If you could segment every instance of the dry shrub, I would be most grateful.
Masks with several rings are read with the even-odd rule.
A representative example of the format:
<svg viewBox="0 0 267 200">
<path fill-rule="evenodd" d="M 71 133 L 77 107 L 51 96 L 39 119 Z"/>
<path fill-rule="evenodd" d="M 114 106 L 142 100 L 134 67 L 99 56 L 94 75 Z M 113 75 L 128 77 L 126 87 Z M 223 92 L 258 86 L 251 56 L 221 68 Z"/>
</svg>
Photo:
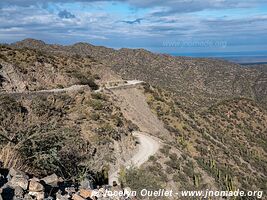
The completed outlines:
<svg viewBox="0 0 267 200">
<path fill-rule="evenodd" d="M 2 166 L 1 167 L 10 169 L 11 168 L 12 168 L 23 171 L 28 173 L 32 173 L 33 171 L 26 165 L 25 165 L 21 156 L 16 149 L 12 144 L 9 143 L 4 146 L 3 147 L 0 151 L 0 160 L 2 164 Z"/>
</svg>

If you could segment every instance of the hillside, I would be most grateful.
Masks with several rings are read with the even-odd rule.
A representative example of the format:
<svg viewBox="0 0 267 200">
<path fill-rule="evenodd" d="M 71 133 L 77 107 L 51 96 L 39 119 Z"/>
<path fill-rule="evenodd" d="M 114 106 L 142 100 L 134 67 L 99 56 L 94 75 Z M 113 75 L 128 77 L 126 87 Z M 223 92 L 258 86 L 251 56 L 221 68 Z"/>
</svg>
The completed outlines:
<svg viewBox="0 0 267 200">
<path fill-rule="evenodd" d="M 266 75 L 266 71 L 260 70 L 256 68 L 246 68 L 236 64 L 221 60 L 184 57 L 175 57 L 167 55 L 158 54 L 154 54 L 148 51 L 141 49 L 124 49 L 116 50 L 108 48 L 95 46 L 84 43 L 78 43 L 71 46 L 48 45 L 40 41 L 29 39 L 13 44 L 16 47 L 23 47 L 34 48 L 48 52 L 55 52 L 63 54 L 77 54 L 81 56 L 89 56 L 108 66 L 124 78 L 129 79 L 136 79 L 143 80 L 149 83 L 172 91 L 179 95 L 183 101 L 194 108 L 198 108 L 215 103 L 228 98 L 237 97 L 243 97 L 255 99 L 266 106 L 267 98 Z"/>
<path fill-rule="evenodd" d="M 187 179 L 185 188 L 192 186 L 200 188 L 204 187 L 207 176 L 200 171 L 203 170 L 215 181 L 215 185 L 209 180 L 209 187 L 215 186 L 219 188 L 229 189 L 240 188 L 248 191 L 251 187 L 266 190 L 266 178 L 267 174 L 266 169 L 266 158 L 267 146 L 266 142 L 267 132 L 267 115 L 266 110 L 251 100 L 240 98 L 223 101 L 209 108 L 204 110 L 200 114 L 190 112 L 188 108 L 184 107 L 173 94 L 156 89 L 152 89 L 148 87 L 145 90 L 148 103 L 152 109 L 165 124 L 166 129 L 168 129 L 173 139 L 168 148 L 162 151 L 164 156 L 160 155 L 154 160 L 160 160 L 167 155 L 172 160 L 157 162 L 164 168 L 168 169 L 174 176 L 178 169 L 179 176 L 175 178 L 179 184 Z M 173 161 L 173 155 L 179 160 L 178 164 Z M 175 152 L 175 148 L 179 149 L 180 153 Z M 188 162 L 192 163 L 188 166 Z M 193 158 L 192 160 L 187 158 Z"/>
<path fill-rule="evenodd" d="M 32 91 L 45 89 L 62 88 L 74 85 L 89 85 L 93 91 L 98 88 L 98 84 L 113 80 L 113 79 L 118 80 L 119 76 L 115 75 L 110 69 L 97 62 L 93 59 L 89 57 L 83 57 L 75 56 L 43 54 L 37 50 L 31 49 L 15 49 L 4 46 L 0 46 L 0 55 L 1 89 L 4 91 L 14 92 L 27 91 L 27 90 Z"/>
<path fill-rule="evenodd" d="M 0 157 L 4 167 L 14 167 L 39 176 L 55 172 L 64 178 L 77 178 L 90 169 L 92 174 L 102 173 L 102 169 L 114 168 L 119 161 L 115 147 L 115 143 L 121 149 L 134 148 L 134 140 L 130 133 L 135 129 L 134 125 L 123 117 L 119 107 L 115 106 L 109 95 L 92 93 L 104 82 L 119 77 L 102 65 L 88 58 L 53 56 L 44 54 L 28 49 L 12 49 L 5 46 L 0 46 L 0 75 L 1 79 L 0 92 L 0 123 L 1 149 Z M 66 90 L 66 92 L 34 92 L 42 90 L 60 91 L 61 88 L 66 88 L 75 84 L 84 85 L 83 90 Z M 120 159 L 127 158 L 129 152 L 125 150 L 125 155 L 120 154 Z"/>
<path fill-rule="evenodd" d="M 92 176 L 95 184 L 103 184 L 107 182 L 107 172 L 120 171 L 120 180 L 124 186 L 129 186 L 133 189 L 150 188 L 169 188 L 177 190 L 209 189 L 234 190 L 239 188 L 243 190 L 259 190 L 266 191 L 267 167 L 267 151 L 266 72 L 265 67 L 244 67 L 220 60 L 206 59 L 197 59 L 155 54 L 142 50 L 121 49 L 117 50 L 81 43 L 70 46 L 48 45 L 41 41 L 29 39 L 10 45 L 0 45 L 0 157 L 3 167 L 8 168 L 14 167 L 39 177 L 55 173 L 66 181 L 78 182 L 88 174 Z M 139 144 L 133 134 L 134 130 L 142 132 L 160 143 L 161 149 L 138 169 L 124 169 L 123 164 L 133 157 Z M 140 84 L 125 87 L 123 79 L 140 79 Z M 117 87 L 111 88 L 103 87 L 110 84 Z M 122 87 L 118 87 L 118 82 L 122 83 Z"/>
</svg>

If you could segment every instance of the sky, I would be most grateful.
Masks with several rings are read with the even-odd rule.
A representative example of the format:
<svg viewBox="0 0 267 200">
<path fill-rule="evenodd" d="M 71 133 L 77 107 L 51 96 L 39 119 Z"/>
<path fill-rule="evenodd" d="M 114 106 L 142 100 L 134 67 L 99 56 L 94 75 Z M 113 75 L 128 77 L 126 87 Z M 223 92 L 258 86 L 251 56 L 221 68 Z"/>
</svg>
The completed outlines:
<svg viewBox="0 0 267 200">
<path fill-rule="evenodd" d="M 261 0 L 145 0 L 26 0 L 0 0 L 0 43 L 10 43 L 27 38 L 33 38 L 42 40 L 48 43 L 54 43 L 67 45 L 79 42 L 83 42 L 115 48 L 144 48 L 152 51 L 157 52 L 181 55 L 190 54 L 203 54 L 208 53 L 219 54 L 223 53 L 251 55 L 267 55 L 267 0 Z"/>
</svg>

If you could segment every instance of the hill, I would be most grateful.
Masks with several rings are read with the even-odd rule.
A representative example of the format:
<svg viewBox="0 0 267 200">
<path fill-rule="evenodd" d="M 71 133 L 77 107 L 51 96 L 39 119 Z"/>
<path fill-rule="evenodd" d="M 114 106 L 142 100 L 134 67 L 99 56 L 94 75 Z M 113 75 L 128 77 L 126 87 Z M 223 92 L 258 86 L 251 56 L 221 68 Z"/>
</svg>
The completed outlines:
<svg viewBox="0 0 267 200">
<path fill-rule="evenodd" d="M 99 185 L 105 182 L 107 171 L 116 171 L 134 152 L 138 143 L 131 133 L 136 129 L 161 142 L 161 149 L 138 169 L 121 169 L 120 178 L 123 185 L 136 189 L 146 188 L 169 188 L 179 190 L 209 189 L 214 190 L 259 190 L 266 191 L 267 165 L 267 155 L 266 70 L 265 66 L 244 67 L 228 62 L 212 59 L 197 59 L 156 54 L 140 49 L 122 49 L 118 50 L 81 43 L 70 46 L 48 45 L 41 41 L 28 39 L 11 45 L 0 45 L 0 131 L 0 158 L 5 167 L 15 167 L 39 176 L 47 175 L 54 172 L 67 180 L 72 179 L 77 181 L 86 174 L 91 174 Z M 123 86 L 123 78 L 143 80 L 147 82 L 129 87 L 116 87 L 119 81 Z M 72 90 L 66 89 L 74 85 L 82 86 L 83 90 Z M 114 89 L 104 87 L 113 83 Z"/>
<path fill-rule="evenodd" d="M 36 40 L 29 39 L 13 44 L 16 47 L 25 47 L 34 48 L 43 51 L 50 52 L 55 52 L 63 54 L 77 54 L 81 56 L 89 56 L 109 67 L 123 78 L 128 79 L 138 79 L 143 80 L 151 84 L 173 91 L 187 103 L 194 108 L 198 108 L 212 104 L 228 98 L 237 97 L 242 97 L 251 98 L 265 105 L 267 101 L 266 72 L 255 68 L 247 68 L 240 65 L 229 62 L 223 60 L 194 58 L 186 57 L 175 57 L 167 55 L 157 54 L 141 49 L 122 49 L 116 50 L 109 48 L 95 46 L 84 43 L 78 43 L 70 46 L 48 45 Z"/>
<path fill-rule="evenodd" d="M 71 57 L 59 55 L 50 56 L 32 49 L 15 49 L 4 46 L 0 46 L 0 75 L 1 79 L 0 90 L 0 148 L 0 157 L 4 167 L 14 167 L 39 176 L 55 172 L 64 178 L 76 178 L 90 170 L 92 174 L 102 173 L 102 169 L 115 167 L 118 161 L 116 157 L 117 153 L 114 147 L 115 142 L 121 148 L 134 148 L 134 138 L 129 134 L 135 126 L 123 117 L 120 108 L 116 106 L 108 94 L 98 94 L 93 92 L 104 82 L 115 79 L 119 77 L 107 68 L 89 58 Z M 83 85 L 82 90 L 69 89 L 65 91 L 61 89 L 74 85 Z M 120 153 L 120 158 L 125 157 Z"/>
<path fill-rule="evenodd" d="M 267 116 L 266 110 L 251 100 L 242 98 L 229 99 L 221 102 L 201 111 L 201 113 L 193 113 L 181 104 L 178 98 L 174 98 L 173 94 L 161 90 L 148 88 L 145 91 L 148 103 L 152 109 L 164 123 L 166 128 L 170 133 L 173 139 L 168 143 L 169 149 L 166 154 L 166 149 L 162 151 L 163 155 L 159 156 L 154 160 L 162 160 L 165 156 L 170 157 L 171 161 L 157 162 L 163 164 L 161 168 L 169 169 L 173 177 L 178 170 L 179 177 L 176 177 L 178 184 L 186 180 L 185 188 L 192 187 L 205 188 L 205 182 L 207 178 L 200 169 L 204 170 L 215 182 L 208 180 L 209 187 L 216 186 L 228 190 L 229 188 L 241 188 L 248 191 L 252 188 L 257 188 L 266 189 L 266 158 Z M 175 148 L 179 149 L 175 156 L 180 163 L 172 163 L 172 155 L 175 151 Z M 202 180 L 196 184 L 195 180 L 196 176 L 200 176 L 196 179 Z M 168 138 L 171 136 L 167 135 L 164 137 Z M 178 164 L 179 169 L 176 168 Z"/>
</svg>

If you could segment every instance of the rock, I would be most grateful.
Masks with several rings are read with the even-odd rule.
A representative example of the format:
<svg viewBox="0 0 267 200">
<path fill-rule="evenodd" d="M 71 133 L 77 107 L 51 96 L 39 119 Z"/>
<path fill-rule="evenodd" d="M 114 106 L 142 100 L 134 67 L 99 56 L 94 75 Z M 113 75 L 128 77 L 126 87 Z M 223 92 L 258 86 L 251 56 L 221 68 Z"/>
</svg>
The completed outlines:
<svg viewBox="0 0 267 200">
<path fill-rule="evenodd" d="M 29 184 L 29 191 L 37 192 L 41 192 L 44 191 L 44 186 L 40 183 L 34 180 L 31 180 Z"/>
<path fill-rule="evenodd" d="M 69 200 L 71 196 L 67 194 L 68 195 L 62 195 L 57 193 L 56 196 L 56 200 Z"/>
<path fill-rule="evenodd" d="M 35 177 L 31 178 L 31 182 L 32 181 L 40 182 L 40 179 L 39 179 Z"/>
<path fill-rule="evenodd" d="M 45 193 L 43 192 L 37 192 L 29 191 L 29 195 L 33 196 L 37 199 L 35 200 L 44 200 L 45 196 Z"/>
<path fill-rule="evenodd" d="M 9 180 L 8 185 L 9 185 L 13 188 L 17 187 L 18 186 L 22 188 L 23 190 L 27 190 L 28 186 L 28 182 L 29 178 L 24 172 L 11 168 L 9 171 L 8 178 L 8 182 Z"/>
<path fill-rule="evenodd" d="M 21 171 L 17 170 L 16 170 L 13 168 L 12 167 L 9 171 L 9 176 L 11 176 L 11 178 L 14 177 L 19 177 L 27 179 L 28 179 L 30 178 L 26 175 L 27 174 Z"/>
<path fill-rule="evenodd" d="M 93 185 L 92 181 L 87 178 L 85 178 L 85 179 L 81 181 L 80 186 L 80 188 L 87 189 L 88 188 L 93 189 Z"/>
<path fill-rule="evenodd" d="M 130 194 L 132 190 L 131 189 L 130 187 L 126 187 L 123 189 L 125 194 Z"/>
<path fill-rule="evenodd" d="M 25 194 L 24 196 L 24 200 L 33 200 L 33 199 L 29 194 Z"/>
<path fill-rule="evenodd" d="M 86 200 L 84 198 L 77 194 L 75 194 L 72 196 L 72 200 Z"/>
<path fill-rule="evenodd" d="M 63 181 L 57 177 L 59 176 L 55 175 L 57 174 L 53 174 L 51 175 L 46 177 L 42 179 L 40 180 L 42 180 L 48 185 L 52 186 L 53 187 L 57 187 L 59 182 Z"/>
<path fill-rule="evenodd" d="M 73 187 L 69 187 L 65 188 L 65 190 L 69 195 L 73 195 L 71 194 L 76 193 L 76 191 L 75 187 L 71 186 Z"/>
<path fill-rule="evenodd" d="M 14 194 L 17 199 L 23 199 L 24 193 L 23 189 L 21 187 L 17 186 L 14 188 Z"/>
<path fill-rule="evenodd" d="M 21 187 L 23 190 L 27 190 L 28 186 L 28 179 L 27 179 L 24 177 L 18 177 L 14 176 L 8 183 L 12 188 L 15 188 L 17 186 Z"/>
<path fill-rule="evenodd" d="M 79 192 L 80 192 L 80 196 L 84 198 L 87 198 L 91 197 L 92 193 L 92 190 L 88 189 L 80 189 Z"/>
<path fill-rule="evenodd" d="M 50 196 L 44 199 L 45 200 L 54 200 L 54 198 Z"/>
</svg>

